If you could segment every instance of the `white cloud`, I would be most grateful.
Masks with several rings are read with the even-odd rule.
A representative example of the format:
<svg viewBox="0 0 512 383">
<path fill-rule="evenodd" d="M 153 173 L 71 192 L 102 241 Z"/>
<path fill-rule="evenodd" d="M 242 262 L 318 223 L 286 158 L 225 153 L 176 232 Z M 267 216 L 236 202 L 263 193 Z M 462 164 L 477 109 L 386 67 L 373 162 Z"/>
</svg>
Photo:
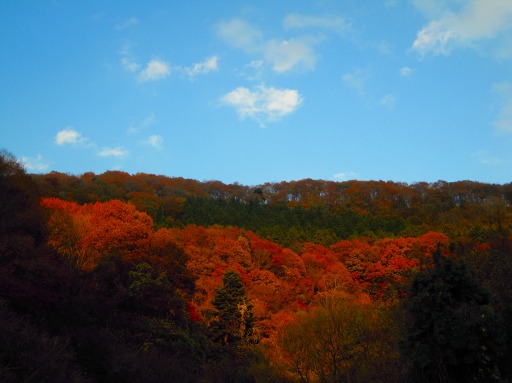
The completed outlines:
<svg viewBox="0 0 512 383">
<path fill-rule="evenodd" d="M 136 17 L 130 17 L 130 18 L 122 22 L 120 22 L 116 23 L 116 27 L 115 25 L 116 30 L 121 30 L 137 25 L 139 21 Z"/>
<path fill-rule="evenodd" d="M 129 71 L 130 72 L 136 72 L 140 68 L 140 64 L 139 64 L 135 61 L 132 59 L 128 57 L 122 57 L 121 60 L 121 64 L 125 70 Z"/>
<path fill-rule="evenodd" d="M 42 172 L 46 171 L 49 167 L 49 164 L 45 163 L 41 155 L 39 155 L 35 158 L 25 157 L 21 157 L 21 162 L 24 167 L 27 171 L 38 172 Z"/>
<path fill-rule="evenodd" d="M 393 109 L 395 105 L 397 98 L 397 96 L 393 93 L 389 93 L 378 100 L 378 103 L 383 106 L 389 109 Z"/>
<path fill-rule="evenodd" d="M 150 135 L 143 143 L 143 144 L 154 147 L 154 148 L 159 149 L 161 148 L 163 142 L 163 138 L 159 135 Z"/>
<path fill-rule="evenodd" d="M 56 136 L 55 141 L 56 145 L 63 145 L 67 144 L 74 145 L 78 145 L 82 148 L 90 149 L 98 147 L 95 143 L 91 143 L 88 139 L 83 137 L 80 133 L 75 130 L 71 128 L 66 128 L 66 129 L 59 131 Z M 127 150 L 121 147 L 116 147 L 112 148 L 108 147 L 103 147 L 97 154 L 98 156 L 103 157 L 119 157 L 124 156 L 128 154 Z M 154 119 L 154 115 L 152 114 L 146 119 L 146 123 L 151 123 L 150 119 Z"/>
<path fill-rule="evenodd" d="M 443 26 L 443 21 L 433 21 L 426 27 L 420 31 L 418 33 L 416 40 L 414 41 L 412 49 L 417 51 L 422 55 L 432 52 L 434 54 L 445 54 L 449 53 L 448 43 L 452 40 L 457 37 L 457 35 L 454 29 L 447 26 Z"/>
<path fill-rule="evenodd" d="M 105 147 L 99 151 L 98 156 L 103 157 L 120 157 L 124 156 L 128 154 L 128 151 L 123 148 L 119 147 L 111 148 Z"/>
<path fill-rule="evenodd" d="M 146 67 L 139 75 L 139 80 L 144 82 L 149 81 L 155 81 L 160 80 L 168 76 L 171 70 L 169 64 L 163 61 L 156 59 L 149 61 Z"/>
<path fill-rule="evenodd" d="M 512 133 L 512 81 L 504 81 L 493 85 L 492 90 L 493 94 L 496 96 L 498 113 L 497 119 L 493 121 L 493 125 L 498 133 L 503 133 L 508 134 Z"/>
<path fill-rule="evenodd" d="M 308 16 L 296 14 L 290 14 L 285 17 L 283 24 L 286 29 L 298 29 L 309 28 L 322 29 L 332 31 L 341 34 L 345 33 L 349 28 L 350 30 L 350 25 L 345 22 L 343 18 L 335 16 Z"/>
<path fill-rule="evenodd" d="M 154 113 L 150 113 L 141 123 L 139 126 L 139 129 L 145 129 L 154 124 L 155 124 L 156 121 L 156 117 Z"/>
<path fill-rule="evenodd" d="M 262 42 L 263 36 L 262 32 L 257 28 L 245 21 L 240 19 L 235 19 L 228 21 L 224 21 L 217 24 L 216 30 L 220 37 L 229 45 L 233 47 L 242 49 L 248 53 L 252 53 L 254 50 L 258 50 Z"/>
<path fill-rule="evenodd" d="M 237 70 L 237 75 L 245 78 L 250 81 L 260 80 L 262 78 L 264 70 L 264 60 L 253 60 L 244 66 L 244 68 L 240 70 Z"/>
<path fill-rule="evenodd" d="M 141 65 L 131 56 L 131 44 L 125 43 L 122 47 L 119 53 L 121 57 L 120 63 L 125 70 L 132 73 L 138 72 L 137 79 L 142 82 L 162 80 L 170 75 L 173 70 L 181 71 L 191 78 L 203 74 L 218 70 L 218 66 L 219 58 L 215 55 L 208 58 L 202 62 L 196 63 L 189 67 L 181 66 L 171 66 L 169 63 L 159 59 L 154 59 L 148 62 L 143 70 L 141 70 Z"/>
<path fill-rule="evenodd" d="M 119 53 L 121 56 L 121 64 L 124 69 L 128 71 L 133 73 L 139 70 L 140 66 L 140 64 L 135 61 L 131 56 L 131 50 L 132 44 L 128 43 L 124 43 Z"/>
<path fill-rule="evenodd" d="M 414 70 L 406 66 L 404 67 L 402 67 L 399 71 L 401 76 L 406 77 L 407 77 L 411 76 L 414 71 Z"/>
<path fill-rule="evenodd" d="M 55 139 L 55 143 L 58 145 L 71 144 L 85 144 L 86 140 L 79 132 L 75 130 L 70 127 L 67 128 L 62 130 L 58 132 Z"/>
<path fill-rule="evenodd" d="M 473 46 L 482 40 L 490 40 L 498 38 L 504 31 L 512 29 L 512 0 L 471 0 L 464 3 L 463 7 L 454 11 L 439 7 L 428 11 L 429 15 L 440 14 L 419 32 L 411 48 L 416 51 L 422 56 L 431 53 L 435 55 L 440 54 L 449 54 L 452 49 L 459 47 L 468 47 Z M 416 5 L 422 9 L 426 7 L 426 2 L 417 0 Z"/>
<path fill-rule="evenodd" d="M 359 93 L 364 93 L 365 86 L 370 76 L 368 70 L 361 68 L 357 68 L 351 72 L 345 73 L 342 77 L 342 79 L 345 84 Z"/>
<path fill-rule="evenodd" d="M 280 41 L 273 40 L 269 41 L 265 44 L 264 53 L 265 58 L 272 63 L 273 70 L 279 73 L 288 71 L 297 66 L 307 70 L 312 70 L 314 67 L 317 59 L 313 47 L 318 40 L 319 39 L 307 38 L 299 38 L 301 39 L 296 39 Z"/>
<path fill-rule="evenodd" d="M 355 179 L 357 175 L 355 172 L 340 172 L 336 174 L 331 178 L 338 180 L 339 181 L 345 181 L 351 179 Z"/>
<path fill-rule="evenodd" d="M 310 37 L 304 36 L 285 40 L 283 39 L 264 39 L 262 32 L 257 28 L 245 21 L 240 19 L 236 19 L 226 22 L 222 22 L 217 25 L 217 33 L 225 43 L 235 48 L 243 50 L 246 54 L 255 55 L 259 58 L 252 61 L 261 61 L 262 58 L 271 65 L 274 71 L 281 73 L 297 68 L 302 69 L 309 70 L 313 69 L 317 59 L 314 49 L 314 46 L 322 40 L 318 37 Z"/>
<path fill-rule="evenodd" d="M 411 0 L 411 3 L 424 14 L 427 18 L 436 18 L 441 16 L 445 12 L 449 11 L 448 2 L 450 0 Z"/>
<path fill-rule="evenodd" d="M 218 56 L 213 56 L 200 63 L 195 64 L 191 67 L 185 68 L 186 73 L 191 79 L 198 75 L 202 74 L 206 74 L 210 72 L 218 70 Z"/>
<path fill-rule="evenodd" d="M 251 90 L 244 87 L 239 87 L 224 96 L 222 100 L 224 103 L 234 107 L 242 119 L 249 117 L 255 119 L 263 126 L 268 121 L 273 121 L 292 113 L 301 105 L 302 99 L 298 91 L 290 89 L 278 89 L 271 87 L 267 87 L 263 84 Z"/>
</svg>

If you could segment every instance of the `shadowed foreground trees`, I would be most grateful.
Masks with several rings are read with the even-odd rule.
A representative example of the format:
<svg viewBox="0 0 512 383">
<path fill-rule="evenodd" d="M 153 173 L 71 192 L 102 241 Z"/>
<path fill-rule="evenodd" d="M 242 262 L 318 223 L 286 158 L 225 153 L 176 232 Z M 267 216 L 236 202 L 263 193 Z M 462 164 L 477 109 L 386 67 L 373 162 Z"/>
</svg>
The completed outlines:
<svg viewBox="0 0 512 383">
<path fill-rule="evenodd" d="M 39 197 L 36 186 L 13 155 L 0 149 L 0 264 L 4 261 L 11 260 L 18 256 L 25 256 L 34 251 L 34 247 L 40 245 L 44 240 L 44 228 L 42 213 L 39 203 Z"/>
<path fill-rule="evenodd" d="M 417 382 L 455 383 L 460 382 L 501 382 L 502 378 L 498 366 L 503 353 L 503 348 L 507 340 L 502 328 L 500 319 L 491 306 L 488 294 L 473 276 L 464 262 L 456 262 L 444 257 L 439 252 L 434 255 L 434 268 L 425 269 L 417 275 L 412 285 L 410 296 L 405 304 L 410 320 L 407 338 L 405 342 L 405 350 L 411 361 L 411 377 Z"/>
<path fill-rule="evenodd" d="M 132 246 L 131 242 L 123 240 L 125 233 L 132 233 L 127 225 L 109 224 L 108 216 L 118 223 L 125 218 L 116 215 L 121 209 L 106 209 L 108 205 L 97 206 L 105 219 L 98 217 L 94 239 L 88 242 L 79 242 L 88 221 L 67 219 L 59 223 L 76 224 L 69 227 L 59 226 L 69 250 L 80 250 L 81 244 L 91 252 L 79 252 L 80 256 L 94 255 L 95 250 L 98 256 L 84 268 L 80 262 L 67 262 L 68 253 L 60 254 L 49 246 L 45 228 L 47 222 L 39 204 L 39 197 L 37 189 L 18 162 L 8 153 L 0 152 L 0 262 L 0 379 L 1 383 L 22 382 L 197 382 L 211 347 L 204 328 L 190 322 L 183 297 L 192 292 L 193 281 L 184 269 L 186 261 L 179 249 L 174 248 L 162 238 L 156 238 L 149 247 Z M 140 254 L 143 249 L 151 250 Z"/>
<path fill-rule="evenodd" d="M 63 262 L 45 247 L 44 217 L 40 208 L 37 188 L 21 166 L 12 155 L 4 151 L 0 151 L 0 381 L 8 383 L 13 382 L 89 382 L 75 358 L 75 352 L 67 337 L 51 331 L 59 311 L 64 309 L 64 298 L 69 290 L 69 275 L 62 268 Z"/>
</svg>

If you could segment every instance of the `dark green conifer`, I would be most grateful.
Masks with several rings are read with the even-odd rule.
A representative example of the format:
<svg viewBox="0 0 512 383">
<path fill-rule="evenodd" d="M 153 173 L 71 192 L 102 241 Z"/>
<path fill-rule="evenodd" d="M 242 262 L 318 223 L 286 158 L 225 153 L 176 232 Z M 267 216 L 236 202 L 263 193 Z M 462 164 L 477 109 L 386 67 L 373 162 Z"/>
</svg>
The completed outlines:
<svg viewBox="0 0 512 383">
<path fill-rule="evenodd" d="M 229 270 L 223 275 L 223 286 L 217 289 L 215 298 L 212 303 L 215 308 L 214 317 L 210 327 L 213 333 L 214 339 L 225 344 L 239 344 L 248 341 L 252 333 L 253 325 L 253 318 L 252 307 L 246 295 L 245 289 L 239 275 L 234 271 Z"/>
<path fill-rule="evenodd" d="M 411 368 L 414 381 L 421 382 L 441 382 L 445 383 L 468 382 L 502 382 L 497 365 L 504 341 L 497 315 L 489 304 L 489 295 L 472 275 L 464 262 L 455 262 L 441 255 L 439 251 L 434 256 L 434 268 L 421 271 L 414 280 L 410 297 L 406 303 L 410 321 L 405 347 L 412 363 Z"/>
</svg>

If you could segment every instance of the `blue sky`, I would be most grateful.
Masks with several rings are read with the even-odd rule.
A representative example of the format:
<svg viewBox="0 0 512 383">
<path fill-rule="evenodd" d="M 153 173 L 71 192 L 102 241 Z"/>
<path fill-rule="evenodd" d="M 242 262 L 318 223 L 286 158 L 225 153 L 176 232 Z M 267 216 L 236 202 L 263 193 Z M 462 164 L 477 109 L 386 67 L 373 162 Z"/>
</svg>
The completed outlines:
<svg viewBox="0 0 512 383">
<path fill-rule="evenodd" d="M 122 170 L 133 174 L 141 172 L 249 185 L 307 178 L 331 180 L 390 180 L 400 182 L 472 180 L 493 183 L 512 182 L 512 2 L 508 0 L 383 0 L 183 1 L 5 0 L 0 3 L 0 146 L 22 160 L 27 170 L 35 173 L 57 171 L 79 175 L 88 171 Z"/>
</svg>

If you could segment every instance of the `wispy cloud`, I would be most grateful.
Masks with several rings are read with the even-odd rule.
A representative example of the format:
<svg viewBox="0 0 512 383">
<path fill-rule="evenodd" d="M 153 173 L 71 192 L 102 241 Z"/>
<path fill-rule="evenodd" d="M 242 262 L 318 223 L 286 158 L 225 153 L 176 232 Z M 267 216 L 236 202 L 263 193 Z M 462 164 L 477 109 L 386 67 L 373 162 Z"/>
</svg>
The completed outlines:
<svg viewBox="0 0 512 383">
<path fill-rule="evenodd" d="M 261 80 L 264 73 L 264 60 L 253 60 L 247 64 L 240 70 L 237 71 L 239 76 L 244 77 L 248 80 L 253 81 L 257 80 Z"/>
<path fill-rule="evenodd" d="M 191 66 L 172 65 L 169 63 L 160 59 L 153 59 L 147 63 L 145 67 L 141 70 L 141 65 L 133 56 L 131 52 L 132 48 L 132 44 L 126 42 L 122 47 L 119 53 L 121 57 L 120 62 L 124 70 L 136 74 L 136 78 L 141 82 L 158 81 L 166 78 L 174 71 L 183 73 L 188 77 L 192 79 L 199 75 L 206 74 L 218 70 L 219 66 L 218 65 L 219 60 L 218 56 L 214 55 L 207 58 L 202 62 L 196 63 Z"/>
<path fill-rule="evenodd" d="M 396 94 L 392 93 L 389 93 L 382 97 L 378 100 L 378 104 L 379 104 L 389 109 L 393 109 L 396 103 L 397 98 Z"/>
<path fill-rule="evenodd" d="M 105 147 L 98 152 L 98 156 L 103 157 L 120 157 L 124 156 L 128 154 L 127 150 L 121 147 L 117 147 L 113 148 Z"/>
<path fill-rule="evenodd" d="M 496 97 L 497 109 L 498 111 L 496 120 L 493 121 L 493 125 L 498 133 L 512 134 L 512 81 L 505 81 L 498 83 L 494 84 L 492 88 L 492 92 Z"/>
<path fill-rule="evenodd" d="M 407 66 L 403 66 L 399 71 L 400 75 L 403 77 L 408 77 L 412 75 L 414 71 L 414 70 Z"/>
<path fill-rule="evenodd" d="M 27 171 L 34 172 L 42 172 L 46 171 L 49 167 L 50 165 L 44 161 L 42 156 L 38 154 L 38 156 L 34 158 L 26 157 L 21 157 L 21 162 Z"/>
<path fill-rule="evenodd" d="M 130 17 L 130 18 L 121 22 L 117 22 L 115 26 L 115 29 L 118 30 L 123 30 L 130 27 L 137 25 L 139 22 L 139 20 L 135 17 Z"/>
<path fill-rule="evenodd" d="M 62 130 L 58 132 L 55 138 L 55 143 L 58 145 L 72 144 L 79 145 L 86 145 L 87 139 L 83 137 L 80 133 L 71 127 L 67 128 Z"/>
<path fill-rule="evenodd" d="M 156 149 L 161 149 L 163 142 L 163 138 L 159 135 L 152 135 L 142 142 L 142 143 L 147 146 L 150 146 Z"/>
<path fill-rule="evenodd" d="M 350 72 L 346 72 L 342 77 L 343 82 L 349 87 L 361 94 L 365 93 L 365 86 L 367 82 L 370 77 L 369 70 L 362 68 L 357 68 Z"/>
<path fill-rule="evenodd" d="M 192 79 L 198 75 L 205 74 L 218 70 L 218 62 L 219 60 L 217 56 L 211 56 L 202 62 L 194 64 L 190 67 L 186 67 L 184 70 L 187 75 Z"/>
<path fill-rule="evenodd" d="M 378 91 L 371 86 L 370 81 L 373 75 L 373 71 L 368 68 L 356 68 L 351 71 L 344 74 L 343 73 L 342 80 L 345 86 L 355 92 L 358 96 L 363 98 L 368 104 L 376 104 L 387 108 L 391 110 L 395 107 L 396 102 L 398 98 L 397 94 L 392 92 L 384 95 L 382 95 L 381 91 Z"/>
<path fill-rule="evenodd" d="M 256 62 L 262 61 L 269 64 L 275 72 L 282 73 L 295 69 L 304 70 L 310 70 L 314 69 L 317 59 L 315 51 L 315 46 L 323 39 L 318 36 L 298 36 L 290 39 L 272 38 L 265 38 L 262 32 L 256 27 L 244 20 L 238 19 L 233 20 L 220 22 L 217 26 L 217 34 L 224 42 L 234 48 L 240 49 L 249 55 L 256 56 Z M 314 26 L 318 27 L 323 22 L 325 27 L 329 20 L 324 20 L 320 18 L 310 18 L 299 16 L 292 16 L 288 22 L 289 28 L 296 28 L 310 26 Z"/>
<path fill-rule="evenodd" d="M 350 25 L 342 18 L 338 16 L 315 16 L 295 14 L 290 14 L 285 17 L 283 24 L 286 29 L 303 29 L 308 28 L 321 29 L 341 34 L 345 33 L 346 31 L 350 29 Z"/>
<path fill-rule="evenodd" d="M 170 75 L 171 71 L 170 65 L 164 61 L 157 59 L 153 59 L 148 63 L 143 71 L 141 71 L 138 77 L 139 81 L 145 82 L 150 81 L 157 81 L 165 78 Z"/>
<path fill-rule="evenodd" d="M 217 24 L 216 29 L 217 33 L 224 41 L 224 42 L 233 47 L 241 49 L 247 53 L 253 53 L 260 51 L 260 47 L 263 42 L 263 33 L 257 28 L 253 26 L 244 20 L 240 19 L 233 19 L 229 21 L 223 21 Z"/>
<path fill-rule="evenodd" d="M 489 166 L 499 166 L 505 163 L 505 161 L 495 156 L 490 154 L 486 151 L 485 150 L 481 150 L 473 154 L 473 158 L 474 157 L 478 158 L 479 162 L 484 165 Z"/>
<path fill-rule="evenodd" d="M 128 133 L 137 133 L 148 128 L 156 123 L 157 121 L 156 117 L 154 113 L 150 113 L 150 114 L 137 124 L 135 125 L 131 125 L 128 129 Z"/>
<path fill-rule="evenodd" d="M 411 49 L 423 56 L 430 53 L 436 55 L 442 54 L 447 55 L 454 49 L 460 47 L 469 47 L 477 45 L 481 40 L 492 40 L 497 38 L 505 31 L 512 29 L 511 19 L 512 15 L 512 0 L 469 0 L 459 9 L 455 10 L 435 8 L 429 9 L 425 1 L 416 0 L 415 4 L 422 10 L 426 9 L 430 15 L 435 14 L 439 15 L 425 27 L 419 31 Z"/>
<path fill-rule="evenodd" d="M 289 89 L 278 89 L 261 85 L 250 90 L 244 87 L 239 87 L 227 94 L 222 98 L 222 102 L 235 108 L 242 119 L 249 117 L 258 121 L 263 127 L 266 122 L 272 122 L 294 112 L 302 103 L 302 98 L 297 90 Z"/>
<path fill-rule="evenodd" d="M 135 60 L 133 58 L 131 54 L 132 44 L 128 43 L 124 43 L 119 53 L 121 57 L 121 65 L 126 71 L 134 73 L 138 71 L 140 67 L 140 64 Z"/>
<path fill-rule="evenodd" d="M 140 66 L 136 61 L 128 57 L 122 57 L 121 60 L 121 64 L 126 71 L 133 72 L 133 73 L 139 70 Z"/>
<path fill-rule="evenodd" d="M 271 40 L 266 43 L 263 50 L 264 56 L 271 64 L 274 71 L 280 73 L 287 72 L 294 68 L 300 68 L 304 70 L 310 70 L 314 69 L 317 59 L 314 48 L 314 45 L 320 40 L 317 38 L 306 37 L 287 40 Z"/>
</svg>

